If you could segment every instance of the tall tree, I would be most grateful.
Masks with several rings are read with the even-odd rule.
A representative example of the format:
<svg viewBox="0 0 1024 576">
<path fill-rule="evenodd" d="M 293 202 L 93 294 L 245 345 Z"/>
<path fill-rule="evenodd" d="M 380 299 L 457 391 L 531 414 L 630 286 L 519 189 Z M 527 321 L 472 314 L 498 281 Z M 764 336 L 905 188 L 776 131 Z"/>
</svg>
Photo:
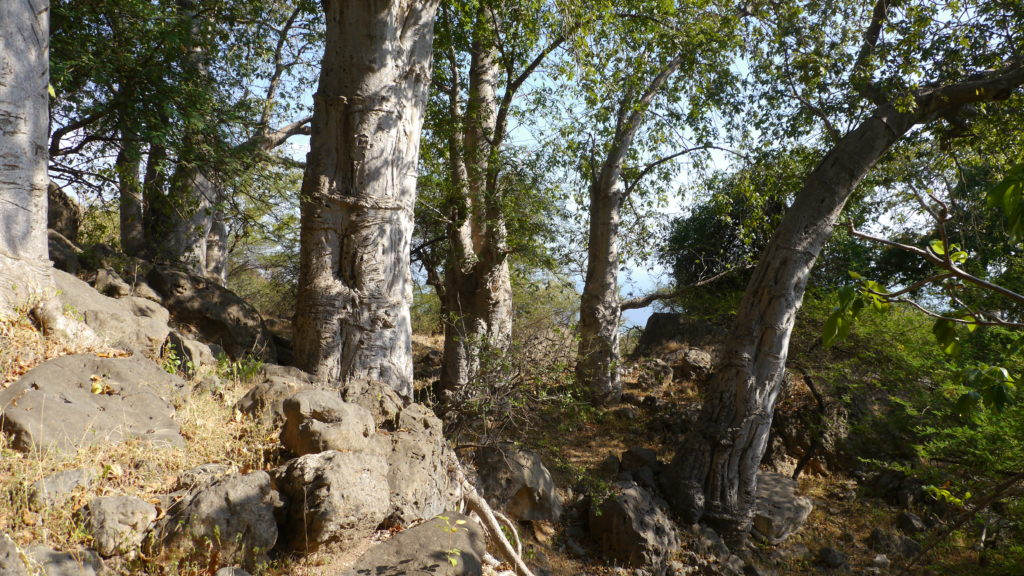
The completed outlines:
<svg viewBox="0 0 1024 576">
<path fill-rule="evenodd" d="M 433 26 L 439 0 L 357 2 L 353 0 L 326 0 L 323 4 L 327 22 L 325 46 L 318 88 L 314 98 L 314 117 L 301 203 L 301 261 L 294 344 L 296 364 L 328 382 L 339 383 L 362 378 L 381 380 L 406 397 L 412 394 L 411 330 L 409 308 L 412 298 L 410 253 L 420 134 L 431 71 Z"/>
<path fill-rule="evenodd" d="M 1024 82 L 1024 64 L 1019 57 L 1020 7 L 1018 3 L 994 3 L 982 13 L 967 13 L 951 27 L 936 11 L 944 8 L 927 3 L 912 3 L 898 11 L 889 0 L 879 0 L 865 19 L 858 47 L 839 49 L 832 33 L 816 37 L 823 42 L 815 44 L 813 34 L 773 44 L 786 54 L 772 62 L 789 62 L 796 68 L 784 69 L 782 78 L 793 72 L 808 90 L 793 89 L 797 82 L 780 82 L 808 113 L 823 122 L 831 149 L 808 176 L 764 252 L 748 284 L 721 356 L 722 362 L 708 386 L 698 425 L 679 448 L 665 486 L 677 511 L 689 521 L 705 520 L 718 528 L 731 540 L 741 539 L 750 528 L 758 468 L 765 449 L 774 410 L 781 389 L 792 328 L 812 268 L 853 190 L 886 153 L 916 126 L 933 126 L 940 117 L 955 124 L 964 122 L 980 104 L 1006 98 Z M 845 18 L 854 23 L 859 4 L 844 5 L 848 13 L 831 6 L 826 13 L 794 11 L 786 32 L 827 28 L 823 23 Z M 931 79 L 925 84 L 915 83 L 906 76 L 908 69 Z M 851 122 L 854 128 L 843 134 L 836 128 L 840 119 Z M 829 101 L 827 89 L 848 90 L 838 99 Z M 828 85 L 819 81 L 831 74 Z"/>
</svg>

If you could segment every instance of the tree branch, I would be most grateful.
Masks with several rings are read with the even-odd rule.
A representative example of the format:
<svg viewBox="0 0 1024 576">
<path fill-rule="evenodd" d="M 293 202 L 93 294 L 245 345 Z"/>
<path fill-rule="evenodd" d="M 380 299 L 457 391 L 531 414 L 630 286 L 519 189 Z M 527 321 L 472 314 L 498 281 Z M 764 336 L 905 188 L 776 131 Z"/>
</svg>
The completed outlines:
<svg viewBox="0 0 1024 576">
<path fill-rule="evenodd" d="M 684 286 L 669 290 L 661 290 L 639 297 L 624 300 L 620 302 L 620 310 L 642 309 L 656 302 L 674 298 L 680 296 L 690 289 L 706 286 L 734 272 L 751 268 L 753 266 L 742 266 L 744 267 L 731 268 L 715 275 Z"/>
<path fill-rule="evenodd" d="M 864 35 L 864 40 L 860 48 L 852 69 L 853 84 L 858 93 L 876 105 L 884 104 L 881 94 L 871 76 L 869 65 L 880 37 L 882 29 L 888 17 L 888 12 L 893 0 L 877 0 L 873 8 L 870 23 Z"/>
</svg>

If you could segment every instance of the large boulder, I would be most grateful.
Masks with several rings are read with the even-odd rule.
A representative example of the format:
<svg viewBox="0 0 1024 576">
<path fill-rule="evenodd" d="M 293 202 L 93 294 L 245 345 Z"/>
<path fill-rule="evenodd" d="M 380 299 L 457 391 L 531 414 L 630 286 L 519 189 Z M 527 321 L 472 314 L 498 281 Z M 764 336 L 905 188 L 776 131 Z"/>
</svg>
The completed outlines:
<svg viewBox="0 0 1024 576">
<path fill-rule="evenodd" d="M 429 518 L 455 506 L 461 498 L 461 488 L 451 472 L 458 467 L 457 459 L 443 435 L 442 423 L 430 409 L 418 404 L 411 404 L 398 415 L 398 429 L 388 434 L 379 434 L 378 439 L 387 445 L 388 470 L 387 475 L 390 494 L 391 510 L 386 523 L 390 525 L 406 525 L 415 520 Z"/>
<path fill-rule="evenodd" d="M 97 550 L 101 556 L 106 557 L 127 553 L 135 549 L 141 544 L 148 529 L 157 516 L 156 508 L 152 504 L 132 496 L 105 496 L 93 499 L 88 505 L 87 517 L 87 525 Z"/>
<path fill-rule="evenodd" d="M 46 576 L 96 576 L 104 572 L 102 560 L 94 551 L 85 549 L 71 552 L 54 550 L 42 545 L 29 546 L 25 551 L 31 563 L 41 568 L 41 573 Z"/>
<path fill-rule="evenodd" d="M 675 379 L 686 380 L 700 380 L 709 376 L 713 369 L 714 363 L 713 356 L 708 350 L 697 348 L 686 348 L 670 353 L 664 357 L 664 361 L 670 366 Z"/>
<path fill-rule="evenodd" d="M 752 534 L 773 545 L 780 543 L 801 528 L 812 510 L 813 506 L 810 499 L 796 494 L 797 485 L 796 481 L 778 474 L 761 472 L 758 476 Z"/>
<path fill-rule="evenodd" d="M 146 277 L 149 285 L 163 296 L 162 303 L 170 312 L 176 322 L 195 326 L 202 340 L 222 346 L 227 354 L 237 360 L 250 354 L 268 362 L 275 362 L 276 354 L 273 339 L 255 308 L 231 291 L 210 280 L 161 266 L 155 266 Z"/>
<path fill-rule="evenodd" d="M 281 441 L 285 448 L 297 455 L 313 454 L 329 450 L 364 450 L 369 446 L 375 431 L 375 425 L 371 413 L 361 406 L 342 401 L 336 390 L 308 389 L 299 392 L 283 402 L 285 421 L 281 434 Z"/>
<path fill-rule="evenodd" d="M 62 235 L 72 242 L 76 242 L 82 219 L 82 211 L 77 202 L 72 199 L 55 184 L 51 182 L 48 187 L 47 228 L 54 230 Z"/>
<path fill-rule="evenodd" d="M 386 542 L 371 548 L 342 576 L 360 576 L 370 574 L 377 576 L 431 576 L 444 573 L 454 576 L 480 576 L 483 572 L 483 558 L 486 553 L 486 537 L 480 526 L 469 518 L 456 512 L 447 512 L 441 517 L 436 517 L 411 529 L 400 532 Z"/>
<path fill-rule="evenodd" d="M 184 444 L 171 401 L 185 396 L 188 392 L 183 380 L 165 372 L 152 362 L 139 356 L 124 358 L 100 358 L 90 353 L 56 358 L 32 369 L 7 389 L 0 392 L 0 420 L 3 432 L 9 435 L 15 448 L 23 451 L 55 449 L 69 452 L 81 446 L 117 442 L 133 438 L 147 441 L 156 446 L 179 446 Z"/>
<path fill-rule="evenodd" d="M 0 534 L 0 576 L 29 576 L 31 573 L 26 561 L 26 557 L 11 538 L 5 534 Z"/>
<path fill-rule="evenodd" d="M 536 453 L 517 447 L 509 442 L 483 448 L 477 450 L 474 456 L 474 463 L 478 473 L 481 493 L 493 504 L 506 511 L 513 519 L 557 522 L 562 512 L 561 500 L 551 475 Z"/>
<path fill-rule="evenodd" d="M 232 475 L 207 483 L 203 483 L 169 511 L 154 527 L 155 546 L 162 546 L 167 552 L 191 558 L 208 550 L 208 543 L 216 541 L 221 563 L 229 564 L 235 562 L 251 567 L 265 560 L 267 551 L 274 547 L 278 540 L 278 528 L 274 513 L 282 506 L 277 492 L 273 489 L 270 476 L 263 471 L 242 475 Z"/>
<path fill-rule="evenodd" d="M 656 312 L 649 317 L 635 349 L 634 356 L 638 357 L 651 354 L 661 347 L 670 342 L 680 343 L 693 347 L 705 347 L 721 341 L 724 336 L 728 322 L 711 321 L 703 319 L 691 319 L 680 313 Z"/>
<path fill-rule="evenodd" d="M 48 251 L 49 257 L 55 268 L 71 274 L 77 273 L 81 266 L 79 259 L 82 250 L 71 241 L 63 235 L 52 229 L 47 231 L 48 241 Z"/>
<path fill-rule="evenodd" d="M 79 317 L 92 329 L 111 344 L 124 347 L 143 354 L 150 358 L 159 358 L 163 344 L 169 332 L 167 322 L 169 315 L 166 310 L 151 301 L 140 298 L 131 298 L 119 300 L 104 296 L 80 279 L 59 270 L 53 270 L 54 280 L 60 292 L 59 298 L 69 312 Z"/>
<path fill-rule="evenodd" d="M 284 401 L 299 392 L 317 384 L 314 376 L 296 368 L 266 364 L 264 368 L 262 381 L 249 390 L 236 404 L 236 408 L 245 415 L 258 419 L 268 425 L 280 426 L 285 422 Z"/>
<path fill-rule="evenodd" d="M 668 562 L 680 546 L 679 532 L 667 513 L 667 505 L 634 482 L 626 481 L 613 484 L 614 494 L 596 506 L 591 507 L 590 522 L 591 532 L 605 556 L 628 567 L 647 569 L 660 576 L 667 572 Z"/>
<path fill-rule="evenodd" d="M 294 550 L 312 552 L 326 544 L 333 543 L 344 549 L 371 535 L 387 516 L 390 509 L 387 476 L 387 461 L 383 455 L 374 451 L 344 452 L 328 451 L 316 454 L 310 454 L 294 459 L 276 473 L 277 486 L 286 502 L 287 512 L 282 532 L 284 538 L 283 545 Z"/>
</svg>

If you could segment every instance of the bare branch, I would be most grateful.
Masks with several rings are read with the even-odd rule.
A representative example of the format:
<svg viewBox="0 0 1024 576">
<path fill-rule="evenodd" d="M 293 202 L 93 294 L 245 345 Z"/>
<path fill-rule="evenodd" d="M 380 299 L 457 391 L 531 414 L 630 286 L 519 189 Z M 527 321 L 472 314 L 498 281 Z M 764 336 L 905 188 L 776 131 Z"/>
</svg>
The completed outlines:
<svg viewBox="0 0 1024 576">
<path fill-rule="evenodd" d="M 746 266 L 731 268 L 712 276 L 687 285 L 670 290 L 663 290 L 654 292 L 640 297 L 624 300 L 620 304 L 620 310 L 642 309 L 658 301 L 668 300 L 681 295 L 690 289 L 706 286 L 736 271 L 748 269 L 753 266 Z"/>
</svg>

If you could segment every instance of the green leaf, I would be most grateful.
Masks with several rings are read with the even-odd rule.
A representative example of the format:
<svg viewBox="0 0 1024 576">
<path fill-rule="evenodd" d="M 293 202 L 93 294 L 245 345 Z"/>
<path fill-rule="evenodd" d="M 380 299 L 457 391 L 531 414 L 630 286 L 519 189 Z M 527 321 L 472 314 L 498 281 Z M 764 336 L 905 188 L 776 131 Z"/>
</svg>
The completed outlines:
<svg viewBox="0 0 1024 576">
<path fill-rule="evenodd" d="M 972 390 L 960 396 L 955 404 L 954 410 L 962 416 L 970 416 L 975 412 L 982 399 L 981 395 L 976 391 Z"/>
<path fill-rule="evenodd" d="M 862 275 L 854 271 L 848 271 L 849 276 L 853 279 L 856 280 L 860 280 L 862 279 Z"/>
<path fill-rule="evenodd" d="M 939 256 L 943 256 L 946 254 L 944 242 L 940 239 L 934 239 L 928 244 L 933 253 Z"/>
<path fill-rule="evenodd" d="M 843 316 L 846 314 L 841 310 L 835 310 L 826 321 L 823 329 L 822 342 L 824 347 L 829 347 L 836 342 L 838 337 Z"/>
<path fill-rule="evenodd" d="M 47 88 L 49 96 L 54 99 L 56 99 L 56 93 L 54 88 L 52 84 L 48 84 Z"/>
</svg>

